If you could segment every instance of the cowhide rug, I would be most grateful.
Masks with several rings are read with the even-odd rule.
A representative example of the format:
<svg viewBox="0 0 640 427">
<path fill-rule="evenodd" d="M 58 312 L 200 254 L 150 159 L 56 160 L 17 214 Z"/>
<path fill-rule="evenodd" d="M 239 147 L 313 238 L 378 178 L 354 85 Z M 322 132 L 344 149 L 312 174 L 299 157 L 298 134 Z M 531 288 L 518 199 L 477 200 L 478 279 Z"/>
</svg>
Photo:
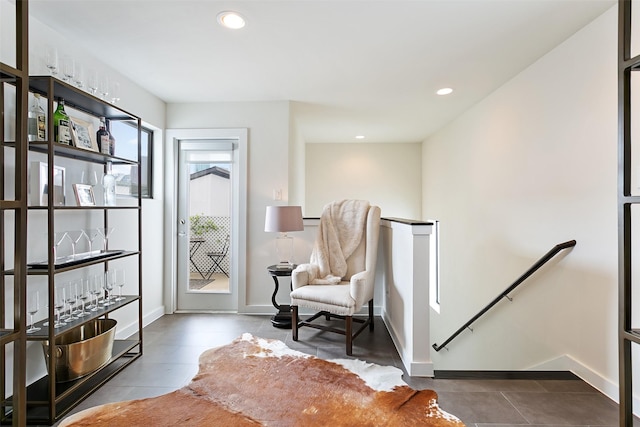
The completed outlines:
<svg viewBox="0 0 640 427">
<path fill-rule="evenodd" d="M 85 410 L 63 420 L 60 426 L 233 426 L 394 426 L 403 427 L 419 425 L 444 427 L 463 426 L 462 422 L 439 408 L 436 401 L 437 395 L 433 390 L 414 391 L 401 380 L 401 371 L 394 367 L 373 365 L 362 361 L 344 359 L 327 361 L 292 350 L 279 341 L 267 340 L 245 334 L 230 344 L 204 352 L 199 358 L 199 372 L 188 385 L 171 393 L 152 398 L 106 404 Z"/>
</svg>

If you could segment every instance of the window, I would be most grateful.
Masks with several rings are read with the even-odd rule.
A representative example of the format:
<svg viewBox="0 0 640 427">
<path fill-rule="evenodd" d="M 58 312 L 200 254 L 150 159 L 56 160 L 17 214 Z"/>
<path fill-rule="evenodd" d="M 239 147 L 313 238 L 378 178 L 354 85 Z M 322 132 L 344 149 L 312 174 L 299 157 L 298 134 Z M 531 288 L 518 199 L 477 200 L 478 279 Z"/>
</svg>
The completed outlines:
<svg viewBox="0 0 640 427">
<path fill-rule="evenodd" d="M 153 131 L 143 127 L 141 130 L 141 186 L 137 182 L 137 166 L 118 164 L 114 163 L 112 172 L 116 177 L 116 191 L 117 195 L 124 196 L 128 195 L 137 197 L 140 188 L 142 198 L 152 198 L 153 193 L 152 184 L 152 154 Z M 131 160 L 137 160 L 137 127 L 134 122 L 110 120 L 109 129 L 116 141 L 114 156 Z"/>
<path fill-rule="evenodd" d="M 429 285 L 430 289 L 429 293 L 430 305 L 437 313 L 440 313 L 440 253 L 439 236 L 440 232 L 439 221 L 429 221 L 433 223 L 433 231 L 429 240 Z"/>
</svg>

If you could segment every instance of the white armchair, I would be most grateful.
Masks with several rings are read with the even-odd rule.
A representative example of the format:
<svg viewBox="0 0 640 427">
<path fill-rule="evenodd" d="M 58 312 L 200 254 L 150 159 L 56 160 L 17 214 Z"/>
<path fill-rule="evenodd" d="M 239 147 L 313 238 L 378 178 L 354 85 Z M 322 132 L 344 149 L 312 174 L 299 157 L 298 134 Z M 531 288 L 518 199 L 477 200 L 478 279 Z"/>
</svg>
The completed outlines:
<svg viewBox="0 0 640 427">
<path fill-rule="evenodd" d="M 292 334 L 294 342 L 298 340 L 298 328 L 305 326 L 342 334 L 346 336 L 346 354 L 351 356 L 353 340 L 368 326 L 373 332 L 373 306 L 374 284 L 380 221 L 380 208 L 376 206 L 369 206 L 368 202 L 344 200 L 325 206 L 310 263 L 299 265 L 292 273 L 291 311 L 292 315 Z M 335 318 L 345 320 L 344 329 L 339 329 L 323 324 L 311 323 L 322 316 L 329 320 Z M 305 320 L 298 319 L 299 306 L 319 311 Z M 368 303 L 368 316 L 366 320 L 352 317 L 366 303 Z M 353 332 L 353 321 L 361 325 L 357 331 Z"/>
</svg>

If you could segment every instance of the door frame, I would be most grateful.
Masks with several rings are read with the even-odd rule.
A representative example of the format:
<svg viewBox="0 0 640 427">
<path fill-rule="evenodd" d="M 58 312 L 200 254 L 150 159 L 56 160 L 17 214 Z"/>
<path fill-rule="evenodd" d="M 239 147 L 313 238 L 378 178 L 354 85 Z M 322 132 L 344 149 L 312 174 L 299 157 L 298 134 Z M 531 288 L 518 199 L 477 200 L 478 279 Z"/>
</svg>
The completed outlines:
<svg viewBox="0 0 640 427">
<path fill-rule="evenodd" d="M 177 208 L 178 188 L 179 140 L 232 140 L 237 142 L 237 166 L 234 161 L 237 176 L 233 185 L 237 187 L 238 198 L 234 198 L 232 210 L 238 217 L 233 221 L 232 236 L 234 240 L 231 246 L 231 270 L 230 275 L 237 290 L 237 299 L 236 309 L 242 306 L 241 302 L 246 300 L 247 200 L 247 158 L 248 130 L 244 128 L 233 129 L 167 129 L 165 140 L 165 178 L 164 265 L 165 286 L 163 287 L 165 314 L 173 314 L 177 308 L 178 276 L 177 262 L 178 216 Z"/>
</svg>

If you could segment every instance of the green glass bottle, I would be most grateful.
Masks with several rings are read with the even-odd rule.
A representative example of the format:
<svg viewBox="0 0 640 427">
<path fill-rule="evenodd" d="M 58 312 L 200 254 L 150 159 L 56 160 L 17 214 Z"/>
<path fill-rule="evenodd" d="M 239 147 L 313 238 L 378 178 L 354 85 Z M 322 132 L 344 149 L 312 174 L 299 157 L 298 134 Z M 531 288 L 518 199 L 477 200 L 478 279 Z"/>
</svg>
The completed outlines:
<svg viewBox="0 0 640 427">
<path fill-rule="evenodd" d="M 65 111 L 64 106 L 64 99 L 59 98 L 57 109 L 54 113 L 54 132 L 55 142 L 62 144 L 68 145 L 72 145 L 71 130 L 71 125 L 69 117 Z"/>
</svg>

